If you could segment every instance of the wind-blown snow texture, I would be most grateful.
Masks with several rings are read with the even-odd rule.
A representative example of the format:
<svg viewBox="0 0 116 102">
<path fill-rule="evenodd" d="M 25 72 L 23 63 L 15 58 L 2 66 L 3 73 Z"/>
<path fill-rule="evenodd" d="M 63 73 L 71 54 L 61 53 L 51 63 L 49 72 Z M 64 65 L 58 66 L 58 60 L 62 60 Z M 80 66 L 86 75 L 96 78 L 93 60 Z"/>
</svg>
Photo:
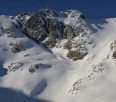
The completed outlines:
<svg viewBox="0 0 116 102">
<path fill-rule="evenodd" d="M 115 89 L 116 83 L 116 54 L 114 57 L 113 54 L 116 50 L 116 18 L 112 18 L 103 20 L 95 20 L 82 19 L 78 20 L 78 14 L 75 18 L 71 18 L 69 14 L 68 17 L 61 18 L 65 24 L 69 24 L 70 26 L 78 28 L 79 32 L 79 35 L 75 37 L 70 41 L 74 44 L 77 40 L 80 44 L 82 40 L 84 41 L 83 48 L 86 48 L 82 52 L 86 52 L 86 56 L 82 59 L 74 61 L 66 56 L 68 51 L 63 47 L 67 39 L 62 39 L 58 45 L 59 47 L 50 48 L 44 47 L 41 43 L 37 43 L 33 40 L 26 36 L 22 31 L 20 27 L 18 28 L 15 26 L 16 22 L 12 16 L 0 16 L 0 101 L 3 102 L 115 102 L 116 98 L 116 87 Z M 78 50 L 73 46 L 72 50 Z M 24 19 L 30 19 L 28 17 Z"/>
</svg>

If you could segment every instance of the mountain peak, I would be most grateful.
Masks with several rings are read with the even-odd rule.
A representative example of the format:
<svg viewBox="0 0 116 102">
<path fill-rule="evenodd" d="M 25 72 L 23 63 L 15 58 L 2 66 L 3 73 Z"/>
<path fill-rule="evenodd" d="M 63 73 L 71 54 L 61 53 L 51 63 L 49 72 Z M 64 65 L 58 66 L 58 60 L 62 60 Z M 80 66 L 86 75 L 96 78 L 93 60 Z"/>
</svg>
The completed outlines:
<svg viewBox="0 0 116 102">
<path fill-rule="evenodd" d="M 65 18 L 61 16 L 58 16 L 61 14 L 59 13 L 53 9 L 45 8 L 47 9 L 41 9 L 38 11 L 32 14 L 26 14 L 28 13 L 18 14 L 20 15 L 16 16 L 16 20 L 19 24 L 19 26 L 20 24 L 23 31 L 24 32 L 31 38 L 37 41 L 38 42 L 44 42 L 44 45 L 48 47 L 52 47 L 53 48 L 56 44 L 58 42 L 63 39 L 71 39 L 77 35 L 78 35 L 75 30 L 72 26 L 72 25 L 66 23 L 67 20 L 65 19 L 71 19 L 69 20 L 73 19 L 73 22 L 77 22 L 78 19 L 84 19 L 84 16 L 82 14 L 81 12 L 74 10 L 70 10 L 66 12 L 63 13 L 68 16 L 65 17 Z M 83 16 L 83 17 L 83 18 L 81 17 Z M 68 25 L 70 26 L 67 26 Z"/>
<path fill-rule="evenodd" d="M 77 18 L 75 19 L 80 18 L 86 19 L 85 18 L 85 16 L 78 10 L 68 10 L 67 9 L 66 14 L 68 14 L 68 16 L 72 18 Z"/>
</svg>

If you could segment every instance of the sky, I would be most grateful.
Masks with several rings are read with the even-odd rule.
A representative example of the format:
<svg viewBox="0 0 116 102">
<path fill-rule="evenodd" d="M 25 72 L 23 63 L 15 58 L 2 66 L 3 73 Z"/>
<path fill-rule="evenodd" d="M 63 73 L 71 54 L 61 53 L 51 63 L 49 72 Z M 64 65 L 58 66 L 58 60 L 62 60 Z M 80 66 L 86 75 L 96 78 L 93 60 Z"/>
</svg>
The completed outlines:
<svg viewBox="0 0 116 102">
<path fill-rule="evenodd" d="M 48 7 L 53 8 L 58 11 L 65 11 L 69 9 L 75 9 L 79 10 L 88 18 L 94 19 L 98 19 L 109 18 L 116 17 L 116 0 L 0 0 L 0 15 L 10 15 L 14 16 L 22 12 L 35 12 L 42 8 L 44 8 Z"/>
</svg>

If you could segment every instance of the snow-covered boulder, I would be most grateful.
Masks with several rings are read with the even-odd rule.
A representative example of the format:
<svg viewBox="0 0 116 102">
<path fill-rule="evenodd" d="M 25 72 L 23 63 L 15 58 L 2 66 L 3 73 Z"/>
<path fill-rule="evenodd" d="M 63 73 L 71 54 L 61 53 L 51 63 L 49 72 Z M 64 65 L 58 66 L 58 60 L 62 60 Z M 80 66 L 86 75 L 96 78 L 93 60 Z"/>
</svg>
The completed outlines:
<svg viewBox="0 0 116 102">
<path fill-rule="evenodd" d="M 38 64 L 34 64 L 29 67 L 29 72 L 34 73 L 32 72 L 36 72 L 39 68 L 41 71 L 45 69 L 51 68 L 51 65 L 47 64 L 44 64 L 40 63 Z"/>
<path fill-rule="evenodd" d="M 23 50 L 24 50 L 24 45 L 22 41 L 18 41 L 15 43 L 11 42 L 8 44 L 12 47 L 10 48 L 13 53 L 17 53 Z"/>
<path fill-rule="evenodd" d="M 9 66 L 8 64 L 8 69 L 11 73 L 13 70 L 13 72 L 17 70 L 23 66 L 23 63 L 17 62 L 12 62 Z"/>
<path fill-rule="evenodd" d="M 8 35 L 6 36 L 9 37 L 16 38 L 16 34 L 15 31 L 11 30 L 10 28 L 4 27 L 4 33 Z"/>
</svg>

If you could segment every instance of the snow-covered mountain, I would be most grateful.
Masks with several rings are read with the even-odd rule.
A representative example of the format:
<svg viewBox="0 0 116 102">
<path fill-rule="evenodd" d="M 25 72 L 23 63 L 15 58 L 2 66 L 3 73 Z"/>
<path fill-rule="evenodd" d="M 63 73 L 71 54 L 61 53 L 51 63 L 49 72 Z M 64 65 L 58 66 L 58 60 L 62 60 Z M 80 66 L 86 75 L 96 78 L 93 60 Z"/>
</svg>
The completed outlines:
<svg viewBox="0 0 116 102">
<path fill-rule="evenodd" d="M 99 102 L 115 102 L 116 98 L 116 91 L 115 87 L 116 83 L 116 18 L 112 18 L 101 20 L 91 20 L 86 18 L 80 11 L 76 10 L 69 10 L 65 12 L 58 12 L 52 9 L 42 9 L 35 13 L 22 13 L 14 17 L 1 15 L 0 18 L 0 102 Z"/>
</svg>

